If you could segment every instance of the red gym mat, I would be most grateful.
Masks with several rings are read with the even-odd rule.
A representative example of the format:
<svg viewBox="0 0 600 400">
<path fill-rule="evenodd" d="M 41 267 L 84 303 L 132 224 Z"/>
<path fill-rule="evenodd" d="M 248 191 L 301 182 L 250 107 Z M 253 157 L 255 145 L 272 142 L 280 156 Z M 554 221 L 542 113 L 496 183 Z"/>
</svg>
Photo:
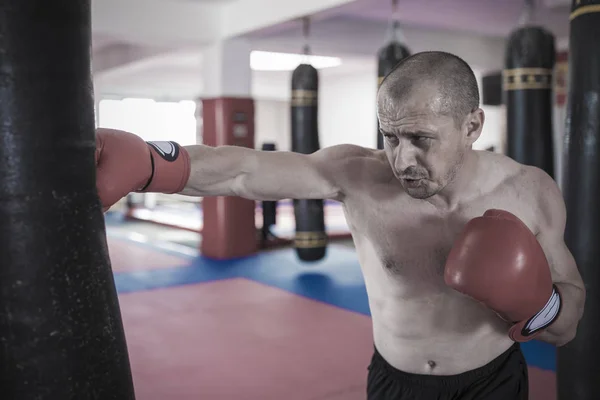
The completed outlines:
<svg viewBox="0 0 600 400">
<path fill-rule="evenodd" d="M 371 321 L 368 317 L 295 295 L 282 290 L 240 278 L 222 281 L 120 295 L 121 304 L 138 400 L 197 400 L 202 399 L 243 400 L 364 400 L 368 362 L 372 354 Z M 530 368 L 530 400 L 556 400 L 555 381 L 553 372 Z"/>
<path fill-rule="evenodd" d="M 145 400 L 214 400 L 265 400 L 272 399 L 301 400 L 316 399 L 363 400 L 368 363 L 372 353 L 372 343 L 370 318 L 244 279 L 231 280 L 121 295 L 120 299 L 138 400 Z"/>
<path fill-rule="evenodd" d="M 165 252 L 154 250 L 140 244 L 135 244 L 123 239 L 120 239 L 109 236 L 107 239 L 109 250 L 109 254 L 112 266 L 113 272 L 128 272 L 176 267 L 189 265 L 191 262 L 189 259 L 167 254 Z"/>
</svg>

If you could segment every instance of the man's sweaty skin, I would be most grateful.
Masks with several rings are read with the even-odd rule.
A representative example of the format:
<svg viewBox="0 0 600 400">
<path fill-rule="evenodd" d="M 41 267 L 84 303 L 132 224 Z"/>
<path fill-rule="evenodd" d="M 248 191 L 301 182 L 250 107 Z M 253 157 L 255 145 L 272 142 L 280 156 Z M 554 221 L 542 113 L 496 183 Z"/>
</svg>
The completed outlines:
<svg viewBox="0 0 600 400">
<path fill-rule="evenodd" d="M 473 110 L 458 125 L 452 117 L 439 112 L 437 87 L 423 84 L 403 103 L 391 101 L 383 85 L 379 93 L 379 117 L 386 144 L 384 152 L 351 145 L 333 146 L 308 155 L 285 152 L 262 152 L 236 147 L 188 146 L 193 168 L 184 194 L 196 196 L 234 195 L 257 200 L 274 200 L 288 198 L 334 199 L 342 202 L 364 276 L 371 310 L 375 345 L 384 358 L 397 369 L 412 373 L 442 375 L 457 374 L 485 365 L 509 348 L 512 342 L 507 335 L 509 325 L 485 306 L 447 287 L 444 282 L 444 264 L 455 239 L 468 220 L 480 216 L 489 208 L 503 209 L 515 214 L 535 233 L 547 256 L 554 281 L 561 291 L 563 308 L 558 319 L 539 339 L 561 346 L 573 338 L 583 310 L 585 291 L 574 261 L 563 241 L 565 213 L 562 197 L 553 180 L 540 169 L 521 165 L 502 155 L 472 150 L 471 146 L 481 133 L 484 117 L 482 109 Z"/>
</svg>

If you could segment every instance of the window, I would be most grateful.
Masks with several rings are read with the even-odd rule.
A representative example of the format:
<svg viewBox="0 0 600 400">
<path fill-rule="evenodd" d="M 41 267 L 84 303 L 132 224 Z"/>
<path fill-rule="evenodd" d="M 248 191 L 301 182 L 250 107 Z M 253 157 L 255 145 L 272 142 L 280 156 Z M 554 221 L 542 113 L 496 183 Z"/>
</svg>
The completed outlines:
<svg viewBox="0 0 600 400">
<path fill-rule="evenodd" d="M 99 102 L 98 113 L 98 126 L 105 128 L 120 129 L 134 133 L 147 141 L 154 140 L 173 140 L 182 145 L 192 145 L 197 143 L 196 116 L 195 118 L 196 105 L 195 101 L 164 102 L 140 98 L 127 98 L 123 99 L 104 99 Z"/>
</svg>

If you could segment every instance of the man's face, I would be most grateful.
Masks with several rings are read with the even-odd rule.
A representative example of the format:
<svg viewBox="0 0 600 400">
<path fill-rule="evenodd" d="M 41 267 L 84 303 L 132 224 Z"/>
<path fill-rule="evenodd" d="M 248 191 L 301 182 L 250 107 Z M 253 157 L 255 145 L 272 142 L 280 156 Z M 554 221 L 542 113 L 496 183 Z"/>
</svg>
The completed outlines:
<svg viewBox="0 0 600 400">
<path fill-rule="evenodd" d="M 452 117 L 440 113 L 442 99 L 435 87 L 428 87 L 424 85 L 411 93 L 404 102 L 394 102 L 383 93 L 379 94 L 378 115 L 380 123 L 380 134 L 384 135 L 385 151 L 395 176 L 410 196 L 420 199 L 426 199 L 436 194 L 454 179 L 461 165 L 465 153 L 472 143 L 468 138 L 466 124 L 459 126 Z"/>
</svg>

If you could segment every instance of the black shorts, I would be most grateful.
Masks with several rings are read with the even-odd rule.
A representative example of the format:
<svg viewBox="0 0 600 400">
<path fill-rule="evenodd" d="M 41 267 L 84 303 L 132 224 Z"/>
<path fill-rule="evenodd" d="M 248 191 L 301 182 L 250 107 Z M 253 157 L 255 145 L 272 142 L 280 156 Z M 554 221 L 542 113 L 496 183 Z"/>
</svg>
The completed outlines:
<svg viewBox="0 0 600 400">
<path fill-rule="evenodd" d="M 395 368 L 385 361 L 376 348 L 369 368 L 367 387 L 367 400 L 521 400 L 528 400 L 528 372 L 526 363 L 519 344 L 515 343 L 505 352 L 489 363 L 479 368 L 456 375 L 442 376 L 425 375 L 406 373 Z"/>
</svg>

